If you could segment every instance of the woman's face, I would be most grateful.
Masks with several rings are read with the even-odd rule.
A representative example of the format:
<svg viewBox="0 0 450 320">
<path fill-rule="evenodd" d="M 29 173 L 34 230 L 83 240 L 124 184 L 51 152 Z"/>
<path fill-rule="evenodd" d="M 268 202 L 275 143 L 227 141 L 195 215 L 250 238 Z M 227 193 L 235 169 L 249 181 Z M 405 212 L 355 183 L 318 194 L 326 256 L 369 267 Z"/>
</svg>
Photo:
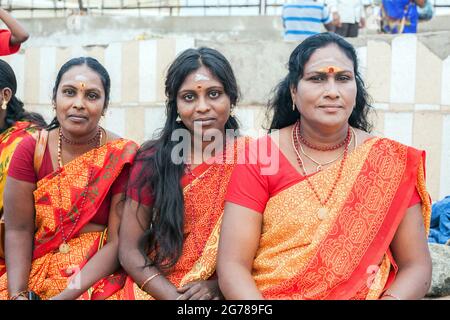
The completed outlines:
<svg viewBox="0 0 450 320">
<path fill-rule="evenodd" d="M 224 133 L 225 124 L 229 118 L 231 105 L 229 96 L 225 92 L 223 85 L 217 77 L 213 75 L 207 67 L 203 66 L 194 71 L 187 76 L 181 86 L 177 94 L 177 108 L 179 116 L 186 127 L 192 132 L 198 133 L 201 129 L 202 134 L 211 129 L 216 129 Z"/>
<path fill-rule="evenodd" d="M 74 136 L 81 137 L 92 134 L 96 130 L 104 109 L 105 97 L 105 91 L 100 76 L 86 65 L 81 65 L 70 68 L 62 77 L 56 93 L 55 105 L 56 109 L 56 115 L 62 129 Z"/>
<path fill-rule="evenodd" d="M 356 102 L 357 89 L 353 63 L 337 45 L 332 44 L 316 50 L 311 56 L 309 60 L 304 67 L 304 73 L 302 78 L 298 83 L 297 87 L 291 87 L 291 96 L 301 115 L 302 123 L 307 123 L 311 126 L 318 127 L 325 127 L 338 129 L 347 123 Z"/>
</svg>

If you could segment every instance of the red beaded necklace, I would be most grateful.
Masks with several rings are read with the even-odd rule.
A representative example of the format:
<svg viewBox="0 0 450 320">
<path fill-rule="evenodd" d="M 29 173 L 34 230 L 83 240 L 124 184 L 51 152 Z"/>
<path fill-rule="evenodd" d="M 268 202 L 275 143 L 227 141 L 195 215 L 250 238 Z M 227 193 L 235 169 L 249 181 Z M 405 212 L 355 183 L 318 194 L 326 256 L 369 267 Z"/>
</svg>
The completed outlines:
<svg viewBox="0 0 450 320">
<path fill-rule="evenodd" d="M 309 142 L 301 135 L 300 130 L 300 121 L 299 119 L 296 123 L 298 133 L 298 137 L 301 142 L 308 147 L 315 150 L 322 151 L 332 151 L 342 147 L 343 146 L 349 143 L 351 136 L 350 126 L 348 126 L 347 134 L 345 139 L 341 142 L 335 145 L 323 147 L 315 145 Z"/>
<path fill-rule="evenodd" d="M 320 196 L 315 187 L 308 177 L 306 181 L 313 192 L 315 197 L 321 205 L 317 212 L 318 217 L 322 220 L 326 218 L 330 210 L 327 207 L 328 202 L 330 199 L 336 188 L 338 183 L 342 176 L 343 169 L 347 158 L 350 139 L 346 138 L 347 144 L 346 142 L 344 153 L 338 171 L 338 173 L 332 185 L 332 186 L 324 200 L 322 200 Z M 308 176 L 302 159 L 300 155 L 299 149 L 300 145 L 299 139 L 300 135 L 300 123 L 298 120 L 292 128 L 292 135 L 291 135 L 293 147 L 295 151 L 297 157 L 297 161 L 305 176 Z M 350 127 L 349 128 L 349 132 L 351 132 Z"/>
<path fill-rule="evenodd" d="M 81 210 L 84 206 L 86 201 L 88 190 L 89 184 L 91 180 L 93 172 L 93 165 L 92 162 L 89 166 L 89 172 L 87 182 L 82 193 L 81 192 L 82 199 L 81 206 L 75 211 L 73 205 L 68 215 L 71 216 L 75 216 L 72 226 L 68 235 L 65 234 L 63 221 L 64 217 L 63 210 L 61 209 L 62 205 L 61 184 L 61 173 L 59 171 L 57 182 L 58 186 L 59 204 L 58 210 L 60 223 L 61 232 L 63 241 L 59 247 L 59 252 L 65 254 L 70 251 L 70 246 L 66 243 L 72 234 L 81 216 Z M 62 155 L 62 140 L 68 139 L 63 136 L 61 128 L 59 128 L 58 151 L 58 170 L 61 171 L 63 166 Z M 93 158 L 96 159 L 97 155 L 97 149 L 100 145 L 102 137 L 102 132 L 100 126 L 95 137 L 97 143 L 94 152 Z M 75 143 L 68 143 L 71 144 L 77 144 Z"/>
</svg>

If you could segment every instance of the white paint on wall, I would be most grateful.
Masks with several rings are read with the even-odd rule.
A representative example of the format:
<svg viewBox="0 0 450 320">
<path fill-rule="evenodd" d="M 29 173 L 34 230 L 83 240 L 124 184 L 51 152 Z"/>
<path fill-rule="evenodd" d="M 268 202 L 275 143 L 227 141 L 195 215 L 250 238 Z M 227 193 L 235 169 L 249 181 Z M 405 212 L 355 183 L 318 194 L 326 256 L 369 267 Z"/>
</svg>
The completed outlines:
<svg viewBox="0 0 450 320">
<path fill-rule="evenodd" d="M 122 137 L 125 137 L 126 131 L 125 127 L 126 125 L 125 109 L 123 108 L 117 108 L 111 107 L 106 110 L 104 125 L 107 129 L 113 132 Z"/>
<path fill-rule="evenodd" d="M 450 105 L 450 55 L 447 59 L 443 61 L 442 70 L 442 79 L 441 98 L 441 104 L 444 105 Z"/>
<path fill-rule="evenodd" d="M 147 140 L 155 137 L 154 136 L 154 135 L 157 130 L 163 128 L 166 118 L 165 111 L 165 107 L 161 106 L 162 107 L 158 107 L 146 108 L 145 113 L 145 118 L 144 139 Z"/>
<path fill-rule="evenodd" d="M 39 81 L 39 103 L 44 104 L 50 104 L 52 97 L 52 92 L 54 81 L 56 77 L 56 47 L 41 47 L 40 50 L 40 66 L 39 70 L 40 74 Z"/>
<path fill-rule="evenodd" d="M 157 40 L 149 40 L 147 41 L 140 41 L 139 44 L 139 102 L 151 102 L 155 101 L 156 97 L 157 87 L 156 89 L 157 78 L 156 74 L 157 70 Z"/>
<path fill-rule="evenodd" d="M 111 86 L 110 101 L 113 103 L 120 103 L 122 100 L 122 47 L 121 43 L 111 43 L 105 50 L 105 66 L 110 76 L 111 82 Z"/>
<path fill-rule="evenodd" d="M 23 54 L 15 54 L 11 56 L 9 63 L 12 68 L 14 72 L 16 77 L 17 87 L 16 95 L 22 102 L 25 96 L 24 94 L 25 78 L 25 55 Z"/>
<path fill-rule="evenodd" d="M 415 99 L 416 67 L 417 43 L 417 35 L 404 34 L 406 35 L 401 35 L 393 39 L 392 44 L 391 82 L 390 95 L 390 103 L 414 103 Z"/>
<path fill-rule="evenodd" d="M 360 47 L 356 49 L 356 51 L 358 59 L 359 67 L 359 71 L 364 81 L 366 79 L 367 65 L 367 51 L 368 53 L 367 47 Z"/>
<path fill-rule="evenodd" d="M 395 140 L 406 145 L 411 146 L 413 134 L 412 135 L 413 123 L 413 113 L 396 113 L 386 112 L 384 122 L 384 136 L 391 139 Z"/>
</svg>

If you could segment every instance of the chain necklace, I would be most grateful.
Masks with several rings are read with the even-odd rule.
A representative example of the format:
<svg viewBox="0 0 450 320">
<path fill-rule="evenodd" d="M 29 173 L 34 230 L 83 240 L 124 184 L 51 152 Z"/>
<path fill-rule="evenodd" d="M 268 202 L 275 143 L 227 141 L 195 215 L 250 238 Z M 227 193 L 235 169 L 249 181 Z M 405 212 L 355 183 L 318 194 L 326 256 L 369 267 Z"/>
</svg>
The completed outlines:
<svg viewBox="0 0 450 320">
<path fill-rule="evenodd" d="M 317 199 L 321 206 L 316 213 L 319 219 L 323 220 L 327 217 L 329 212 L 328 203 L 342 175 L 344 165 L 346 161 L 348 153 L 349 143 L 350 140 L 348 139 L 344 151 L 343 158 L 340 164 L 337 175 L 329 191 L 324 200 L 322 200 L 318 192 L 313 184 L 307 176 L 306 181 L 313 192 L 316 199 Z M 308 175 L 302 159 L 299 152 L 299 142 L 296 133 L 297 130 L 299 130 L 299 121 L 295 123 L 292 129 L 291 136 L 291 141 L 297 157 L 297 161 L 305 176 Z"/>
<path fill-rule="evenodd" d="M 300 130 L 300 119 L 295 123 L 298 123 L 298 137 L 303 144 L 312 149 L 320 151 L 332 151 L 338 149 L 343 146 L 349 143 L 350 137 L 351 137 L 350 126 L 348 126 L 347 135 L 345 139 L 341 142 L 337 144 L 332 146 L 322 147 L 315 145 L 309 142 L 301 135 Z"/>
<path fill-rule="evenodd" d="M 74 213 L 73 205 L 68 214 L 69 216 L 77 214 L 73 222 L 72 227 L 69 232 L 67 237 L 64 230 L 63 219 L 62 201 L 61 188 L 61 173 L 59 172 L 57 181 L 59 197 L 59 206 L 58 210 L 61 229 L 62 238 L 63 242 L 59 245 L 59 252 L 65 254 L 70 253 L 70 247 L 67 241 L 72 234 L 81 216 L 81 210 L 84 206 L 86 201 L 89 184 L 92 177 L 93 171 L 93 163 L 91 163 L 89 167 L 89 172 L 87 182 L 82 193 L 82 200 L 81 205 L 78 210 Z M 59 126 L 58 153 L 58 170 L 61 171 L 63 165 L 62 156 L 62 140 L 64 140 L 61 128 Z M 97 149 L 100 145 L 102 138 L 102 132 L 100 126 L 96 135 L 97 143 L 94 149 L 94 153 L 93 158 L 96 159 L 97 155 Z"/>
<path fill-rule="evenodd" d="M 300 149 L 304 156 L 305 156 L 317 165 L 316 169 L 316 173 L 322 170 L 324 166 L 328 165 L 335 162 L 336 161 L 341 158 L 344 154 L 345 150 L 336 157 L 336 158 L 326 162 L 322 163 L 316 160 L 306 153 L 301 143 L 299 143 Z M 353 140 L 353 135 L 355 138 L 355 149 L 357 145 L 357 136 L 352 127 L 350 127 L 352 131 L 352 134 L 348 143 L 350 146 Z M 299 132 L 296 132 L 296 136 L 297 134 Z M 298 141 L 298 136 L 297 139 Z"/>
</svg>

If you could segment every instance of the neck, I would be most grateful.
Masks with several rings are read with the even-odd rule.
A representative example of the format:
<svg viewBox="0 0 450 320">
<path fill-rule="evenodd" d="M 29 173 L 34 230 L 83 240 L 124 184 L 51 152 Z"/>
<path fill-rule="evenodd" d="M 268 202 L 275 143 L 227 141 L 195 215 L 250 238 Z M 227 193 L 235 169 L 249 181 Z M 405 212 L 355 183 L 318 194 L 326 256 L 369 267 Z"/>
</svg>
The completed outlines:
<svg viewBox="0 0 450 320">
<path fill-rule="evenodd" d="M 304 121 L 301 121 L 301 135 L 308 141 L 320 147 L 327 147 L 335 145 L 343 141 L 347 137 L 348 125 L 346 124 L 342 126 L 338 127 L 322 127 L 311 125 Z"/>
<path fill-rule="evenodd" d="M 61 127 L 60 129 L 62 134 L 63 142 L 64 140 L 67 144 L 74 145 L 82 145 L 91 144 L 96 141 L 96 137 L 100 128 L 98 125 L 95 130 L 86 135 L 81 136 L 75 136 L 70 133 L 66 131 Z"/>
<path fill-rule="evenodd" d="M 6 120 L 5 122 L 6 118 L 7 110 L 4 110 L 0 108 L 0 128 L 4 128 L 6 125 Z"/>
<path fill-rule="evenodd" d="M 213 157 L 218 153 L 223 150 L 226 142 L 226 137 L 223 133 L 223 140 L 212 139 L 212 141 L 207 141 L 203 140 L 203 138 L 199 136 L 193 135 L 191 141 L 191 164 L 199 164 L 211 157 Z"/>
</svg>

